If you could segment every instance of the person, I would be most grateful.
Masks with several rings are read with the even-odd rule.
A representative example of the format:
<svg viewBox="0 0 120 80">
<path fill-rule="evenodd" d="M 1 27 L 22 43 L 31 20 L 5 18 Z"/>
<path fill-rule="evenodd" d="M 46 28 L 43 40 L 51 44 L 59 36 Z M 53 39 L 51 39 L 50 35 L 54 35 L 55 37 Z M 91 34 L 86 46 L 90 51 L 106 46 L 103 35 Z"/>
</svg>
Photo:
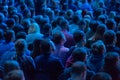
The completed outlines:
<svg viewBox="0 0 120 80">
<path fill-rule="evenodd" d="M 51 51 L 51 46 L 49 41 L 44 39 L 41 43 L 40 47 L 42 54 L 36 57 L 35 60 L 36 67 L 37 73 L 36 71 L 37 74 L 35 75 L 39 74 L 37 75 L 41 74 L 39 75 L 44 74 L 45 77 L 42 77 L 42 79 L 45 79 L 46 77 L 50 80 L 58 80 L 58 76 L 62 73 L 64 68 L 62 63 L 59 58 L 57 58 L 51 55 L 52 54 Z M 37 77 L 36 75 L 35 80 L 39 80 L 40 79 L 38 75 Z"/>
<path fill-rule="evenodd" d="M 53 53 L 52 55 L 61 59 L 63 64 L 65 65 L 67 59 L 69 55 L 67 52 L 69 51 L 69 48 L 65 47 L 64 44 L 66 41 L 66 39 L 63 33 L 61 32 L 57 32 L 53 34 L 53 39 L 52 39 L 55 45 L 56 49 Z"/>
<path fill-rule="evenodd" d="M 27 48 L 27 44 L 25 40 L 23 39 L 18 39 L 15 43 L 15 47 L 16 53 L 13 58 L 13 60 L 16 60 L 20 65 L 20 66 L 24 73 L 25 77 L 26 80 L 33 80 L 34 76 L 34 73 L 36 68 L 33 58 L 31 56 L 27 56 L 26 54 L 27 50 L 26 52 Z"/>
<path fill-rule="evenodd" d="M 108 30 L 104 33 L 103 38 L 104 42 L 106 46 L 106 52 L 116 52 L 120 54 L 120 48 L 116 46 L 116 42 L 117 38 L 116 37 L 116 33 L 112 30 Z"/>
<path fill-rule="evenodd" d="M 112 80 L 112 78 L 108 73 L 104 72 L 99 72 L 95 74 L 91 79 L 92 80 Z"/>
<path fill-rule="evenodd" d="M 88 69 L 89 69 L 95 72 L 99 72 L 102 68 L 104 63 L 104 58 L 106 54 L 104 53 L 106 53 L 106 49 L 104 43 L 100 40 L 92 44 L 92 47 L 91 54 L 87 60 L 87 65 Z"/>
<path fill-rule="evenodd" d="M 14 70 L 10 72 L 5 76 L 6 77 L 2 80 L 25 80 L 24 74 L 22 70 Z"/>
<path fill-rule="evenodd" d="M 81 62 L 80 61 L 73 63 L 73 65 L 71 67 L 71 72 L 70 70 L 71 76 L 68 80 L 86 80 L 86 76 L 87 68 L 84 62 Z"/>
<path fill-rule="evenodd" d="M 119 60 L 119 54 L 116 52 L 108 52 L 105 58 L 103 67 L 102 71 L 110 74 L 112 78 L 112 80 L 120 80 L 120 75 L 119 77 L 120 73 Z"/>
</svg>

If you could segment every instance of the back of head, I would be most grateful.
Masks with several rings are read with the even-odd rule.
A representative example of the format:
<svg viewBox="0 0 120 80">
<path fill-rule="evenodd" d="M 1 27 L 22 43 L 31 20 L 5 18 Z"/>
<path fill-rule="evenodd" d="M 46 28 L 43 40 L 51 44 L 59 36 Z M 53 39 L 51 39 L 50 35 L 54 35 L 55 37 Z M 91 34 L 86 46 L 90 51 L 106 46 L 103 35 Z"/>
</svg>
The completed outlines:
<svg viewBox="0 0 120 80">
<path fill-rule="evenodd" d="M 116 41 L 116 33 L 112 30 L 107 30 L 104 34 L 103 36 L 105 45 L 114 45 Z"/>
<path fill-rule="evenodd" d="M 92 44 L 92 50 L 94 55 L 98 55 L 103 54 L 106 52 L 106 48 L 104 44 L 101 40 L 98 41 Z"/>
<path fill-rule="evenodd" d="M 13 70 L 19 70 L 20 68 L 19 63 L 17 61 L 11 60 L 9 60 L 5 62 L 4 65 L 4 69 L 5 73 L 7 73 Z"/>
<path fill-rule="evenodd" d="M 22 70 L 14 70 L 10 72 L 5 76 L 4 80 L 25 80 L 24 74 Z"/>
<path fill-rule="evenodd" d="M 46 23 L 43 27 L 43 34 L 50 34 L 52 30 L 52 25 L 50 23 Z"/>
<path fill-rule="evenodd" d="M 68 26 L 69 23 L 68 22 L 66 19 L 63 19 L 60 24 L 60 26 L 62 30 L 66 30 Z"/>
<path fill-rule="evenodd" d="M 87 70 L 87 68 L 84 62 L 78 61 L 74 63 L 73 64 L 71 67 L 71 76 L 79 76 L 86 72 Z M 84 80 L 86 76 L 85 73 L 83 77 L 82 75 L 82 80 Z"/>
<path fill-rule="evenodd" d="M 4 37 L 6 42 L 14 41 L 15 37 L 15 34 L 13 30 L 8 30 L 4 32 Z"/>
<path fill-rule="evenodd" d="M 89 26 L 91 30 L 95 33 L 98 25 L 99 25 L 98 21 L 94 20 L 90 21 L 90 22 Z"/>
<path fill-rule="evenodd" d="M 29 35 L 31 33 L 40 33 L 40 26 L 36 23 L 32 23 L 29 27 L 28 31 Z"/>
<path fill-rule="evenodd" d="M 8 18 L 6 22 L 6 23 L 8 27 L 8 28 L 12 29 L 13 28 L 15 24 L 15 20 L 12 18 Z"/>
<path fill-rule="evenodd" d="M 83 31 L 79 30 L 78 30 L 73 33 L 73 37 L 76 43 L 77 43 L 84 40 L 85 37 L 85 33 Z"/>
<path fill-rule="evenodd" d="M 22 54 L 27 48 L 27 42 L 23 39 L 19 39 L 15 42 L 15 46 L 17 54 L 18 55 L 24 55 Z"/>
<path fill-rule="evenodd" d="M 61 44 L 61 43 L 66 41 L 66 39 L 63 33 L 61 32 L 56 32 L 54 33 L 53 34 L 53 39 L 52 39 L 55 44 Z"/>
<path fill-rule="evenodd" d="M 96 73 L 91 79 L 92 80 L 112 80 L 112 78 L 108 73 L 102 72 L 98 72 L 100 73 Z"/>
<path fill-rule="evenodd" d="M 41 52 L 45 54 L 49 54 L 51 51 L 51 46 L 49 41 L 45 39 L 44 38 L 41 42 L 40 46 Z"/>
<path fill-rule="evenodd" d="M 75 48 L 72 53 L 72 55 L 74 62 L 78 61 L 82 61 L 85 62 L 86 61 L 87 51 L 83 48 Z"/>
<path fill-rule="evenodd" d="M 103 35 L 107 28 L 105 24 L 100 24 L 97 26 L 96 33 L 98 34 L 102 36 L 103 36 Z"/>
<path fill-rule="evenodd" d="M 19 31 L 16 35 L 16 40 L 19 39 L 26 39 L 26 33 L 22 31 L 20 33 Z"/>
<path fill-rule="evenodd" d="M 112 68 L 113 66 L 117 66 L 119 64 L 117 64 L 119 60 L 119 54 L 115 52 L 108 52 L 105 58 L 105 66 L 103 67 L 107 68 Z M 110 67 L 110 66 L 111 66 L 112 67 Z"/>
<path fill-rule="evenodd" d="M 108 19 L 106 23 L 108 29 L 112 30 L 116 30 L 116 22 L 112 19 Z"/>
</svg>

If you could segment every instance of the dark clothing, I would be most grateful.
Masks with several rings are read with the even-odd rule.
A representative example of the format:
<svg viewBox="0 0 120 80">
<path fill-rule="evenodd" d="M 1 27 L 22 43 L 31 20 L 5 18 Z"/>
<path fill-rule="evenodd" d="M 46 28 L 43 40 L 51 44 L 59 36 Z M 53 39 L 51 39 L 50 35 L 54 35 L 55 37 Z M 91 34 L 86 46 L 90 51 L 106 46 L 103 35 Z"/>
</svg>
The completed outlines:
<svg viewBox="0 0 120 80">
<path fill-rule="evenodd" d="M 41 70 L 48 76 L 50 80 L 59 80 L 57 79 L 59 75 L 63 72 L 63 66 L 58 58 L 55 57 L 51 55 L 47 54 L 46 55 L 42 54 L 43 55 L 38 56 L 35 58 L 36 68 L 37 71 L 41 71 Z"/>
</svg>

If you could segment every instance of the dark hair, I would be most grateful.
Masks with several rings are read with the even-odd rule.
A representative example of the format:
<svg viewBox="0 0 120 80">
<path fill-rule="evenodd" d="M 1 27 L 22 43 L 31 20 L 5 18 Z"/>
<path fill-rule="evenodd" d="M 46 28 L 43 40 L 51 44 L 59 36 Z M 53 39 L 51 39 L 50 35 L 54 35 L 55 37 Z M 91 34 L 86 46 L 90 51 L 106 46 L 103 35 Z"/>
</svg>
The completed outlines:
<svg viewBox="0 0 120 80">
<path fill-rule="evenodd" d="M 116 30 L 116 22 L 112 19 L 108 19 L 106 23 L 108 29 Z"/>
<path fill-rule="evenodd" d="M 108 30 L 104 33 L 103 38 L 104 36 L 104 41 L 105 45 L 109 44 L 113 44 L 116 40 L 116 33 L 112 30 Z"/>
<path fill-rule="evenodd" d="M 95 74 L 91 79 L 92 80 L 112 80 L 112 77 L 110 76 L 111 75 L 105 72 L 99 72 Z"/>
<path fill-rule="evenodd" d="M 15 24 L 15 20 L 12 18 L 8 18 L 6 22 L 6 23 L 8 27 L 8 28 L 12 29 L 13 28 Z"/>
<path fill-rule="evenodd" d="M 49 41 L 45 39 L 44 38 L 41 42 L 40 48 L 42 53 L 47 54 L 49 54 L 51 51 L 51 46 Z"/>
<path fill-rule="evenodd" d="M 9 42 L 13 40 L 11 39 L 15 39 L 15 34 L 13 30 L 8 30 L 4 32 L 4 37 L 6 42 Z"/>
<path fill-rule="evenodd" d="M 66 39 L 63 33 L 61 32 L 57 32 L 53 33 L 53 38 L 52 39 L 55 44 L 60 44 L 62 40 L 65 40 L 66 42 Z"/>
<path fill-rule="evenodd" d="M 78 61 L 74 63 L 73 63 L 71 67 L 71 74 L 79 75 L 83 73 L 83 72 L 87 70 L 87 68 L 84 62 Z"/>
<path fill-rule="evenodd" d="M 2 33 L 4 33 L 2 29 L 0 29 L 0 40 L 4 38 L 4 34 Z"/>
<path fill-rule="evenodd" d="M 73 34 L 73 37 L 76 43 L 77 43 L 83 40 L 85 35 L 85 33 L 84 32 L 80 30 L 76 30 Z"/>
<path fill-rule="evenodd" d="M 23 80 L 24 76 L 24 74 L 22 70 L 14 70 L 10 72 L 5 76 L 4 80 Z"/>
<path fill-rule="evenodd" d="M 26 39 L 26 33 L 22 31 L 20 33 L 19 31 L 16 35 L 16 40 L 21 39 Z"/>
<path fill-rule="evenodd" d="M 18 62 L 14 60 L 9 60 L 5 62 L 4 65 L 4 69 L 5 73 L 7 73 L 13 70 L 19 70 L 20 68 L 20 66 Z"/>
<path fill-rule="evenodd" d="M 72 53 L 72 57 L 74 62 L 79 61 L 83 61 L 84 63 L 87 53 L 87 51 L 83 48 L 75 48 Z"/>
<path fill-rule="evenodd" d="M 98 25 L 99 25 L 99 22 L 95 20 L 91 20 L 93 21 L 90 21 L 89 26 L 91 30 L 95 33 Z"/>
<path fill-rule="evenodd" d="M 100 24 L 97 26 L 96 33 L 97 33 L 101 35 L 102 37 L 107 28 L 105 24 Z"/>
</svg>

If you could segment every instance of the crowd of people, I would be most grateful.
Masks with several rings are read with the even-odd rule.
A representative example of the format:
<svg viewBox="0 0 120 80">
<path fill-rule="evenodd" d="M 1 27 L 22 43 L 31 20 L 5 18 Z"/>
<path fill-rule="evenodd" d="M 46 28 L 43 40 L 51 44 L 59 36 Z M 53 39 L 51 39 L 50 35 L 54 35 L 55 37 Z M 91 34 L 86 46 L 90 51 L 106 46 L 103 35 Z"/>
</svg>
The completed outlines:
<svg viewBox="0 0 120 80">
<path fill-rule="evenodd" d="M 3 80 L 120 80 L 120 22 L 120 0 L 0 0 L 0 79 Z"/>
</svg>

